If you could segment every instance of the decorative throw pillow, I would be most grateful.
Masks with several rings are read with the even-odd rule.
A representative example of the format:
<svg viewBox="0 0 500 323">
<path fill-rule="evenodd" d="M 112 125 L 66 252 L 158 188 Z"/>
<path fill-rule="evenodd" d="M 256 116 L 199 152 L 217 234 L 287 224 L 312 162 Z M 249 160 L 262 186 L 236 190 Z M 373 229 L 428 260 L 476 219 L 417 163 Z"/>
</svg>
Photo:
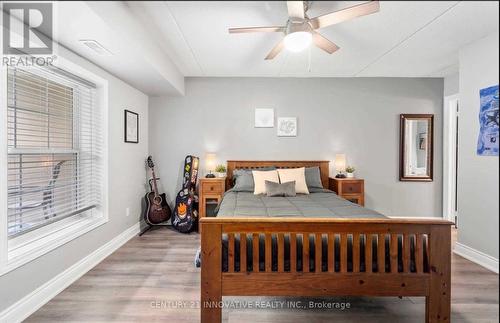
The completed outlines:
<svg viewBox="0 0 500 323">
<path fill-rule="evenodd" d="M 300 168 L 280 169 L 277 170 L 279 175 L 280 182 L 283 183 L 295 181 L 295 189 L 296 193 L 309 194 L 309 191 L 306 183 L 305 174 L 305 167 Z"/>
<path fill-rule="evenodd" d="M 266 190 L 265 181 L 276 182 L 274 183 L 279 183 L 279 179 L 277 170 L 265 171 L 254 171 L 256 170 L 252 171 L 254 182 L 254 194 L 256 195 L 261 194 L 265 194 Z"/>
<path fill-rule="evenodd" d="M 281 184 L 269 181 L 266 180 L 265 183 L 266 193 L 268 197 L 291 197 L 296 196 L 295 187 L 295 183 L 294 181 Z"/>
<path fill-rule="evenodd" d="M 252 169 L 235 169 L 232 176 L 233 178 L 233 186 L 232 190 L 239 192 L 254 192 L 254 181 L 252 173 Z M 262 168 L 255 169 L 261 171 L 275 170 L 275 167 L 262 167 Z"/>
<path fill-rule="evenodd" d="M 315 188 L 323 188 L 323 185 L 321 179 L 320 170 L 318 166 L 314 166 L 316 167 L 306 167 L 305 170 L 305 174 L 306 182 L 308 189 Z"/>
<path fill-rule="evenodd" d="M 254 190 L 254 184 L 253 177 L 251 171 L 252 170 L 242 169 L 238 169 L 233 171 L 233 177 L 234 183 L 233 190 L 241 192 L 246 191 L 253 192 Z"/>
</svg>

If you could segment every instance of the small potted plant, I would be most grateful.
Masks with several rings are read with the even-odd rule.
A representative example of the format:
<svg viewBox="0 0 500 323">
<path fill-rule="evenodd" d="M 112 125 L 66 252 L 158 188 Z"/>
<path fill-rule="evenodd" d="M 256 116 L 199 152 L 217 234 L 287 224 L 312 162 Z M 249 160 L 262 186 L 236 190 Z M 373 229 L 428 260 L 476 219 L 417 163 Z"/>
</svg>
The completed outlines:
<svg viewBox="0 0 500 323">
<path fill-rule="evenodd" d="M 223 165 L 221 164 L 216 166 L 215 170 L 217 177 L 225 177 L 226 175 L 226 167 Z"/>
<path fill-rule="evenodd" d="M 353 178 L 354 177 L 355 167 L 351 166 L 347 166 L 345 170 L 347 174 L 348 179 L 349 178 Z"/>
</svg>

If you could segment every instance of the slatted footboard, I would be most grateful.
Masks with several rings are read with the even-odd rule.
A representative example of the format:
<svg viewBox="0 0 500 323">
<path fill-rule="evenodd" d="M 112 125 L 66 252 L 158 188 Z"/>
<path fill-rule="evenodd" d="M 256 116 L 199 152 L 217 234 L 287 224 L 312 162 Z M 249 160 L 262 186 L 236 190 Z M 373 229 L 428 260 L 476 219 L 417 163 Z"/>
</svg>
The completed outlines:
<svg viewBox="0 0 500 323">
<path fill-rule="evenodd" d="M 202 218 L 201 223 L 201 322 L 221 322 L 222 296 L 426 296 L 426 322 L 450 322 L 451 222 L 439 220 L 398 219 L 263 218 Z"/>
</svg>

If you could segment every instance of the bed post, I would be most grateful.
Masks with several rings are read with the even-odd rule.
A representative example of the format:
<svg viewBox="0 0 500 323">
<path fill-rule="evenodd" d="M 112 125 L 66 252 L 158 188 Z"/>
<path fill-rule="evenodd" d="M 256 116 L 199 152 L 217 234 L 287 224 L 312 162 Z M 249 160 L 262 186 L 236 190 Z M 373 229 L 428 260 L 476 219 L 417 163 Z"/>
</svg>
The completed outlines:
<svg viewBox="0 0 500 323">
<path fill-rule="evenodd" d="M 426 299 L 426 323 L 441 322 L 450 322 L 451 308 L 451 227 L 448 225 L 431 225 L 429 241 L 429 260 L 430 280 L 429 293 Z"/>
<path fill-rule="evenodd" d="M 201 218 L 201 296 L 200 300 L 201 318 L 201 323 L 210 323 L 221 322 L 222 318 L 222 310 L 220 303 L 222 300 L 221 286 L 222 264 L 222 255 L 221 224 L 204 222 Z"/>
</svg>

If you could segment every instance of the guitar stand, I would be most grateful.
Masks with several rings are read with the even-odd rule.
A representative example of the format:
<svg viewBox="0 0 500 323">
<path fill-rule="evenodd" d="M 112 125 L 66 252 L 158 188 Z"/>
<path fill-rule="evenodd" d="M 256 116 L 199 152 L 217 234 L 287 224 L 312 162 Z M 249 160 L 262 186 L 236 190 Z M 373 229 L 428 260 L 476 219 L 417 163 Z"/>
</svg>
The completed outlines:
<svg viewBox="0 0 500 323">
<path fill-rule="evenodd" d="M 148 231 L 152 229 L 153 226 L 149 225 L 147 225 L 147 227 L 140 232 L 138 236 L 140 237 L 141 236 Z"/>
<path fill-rule="evenodd" d="M 147 227 L 142 230 L 139 234 L 138 236 L 140 237 L 141 236 L 150 230 L 151 230 L 155 227 L 167 227 L 170 225 L 166 224 L 162 224 L 152 225 L 147 224 Z"/>
</svg>

